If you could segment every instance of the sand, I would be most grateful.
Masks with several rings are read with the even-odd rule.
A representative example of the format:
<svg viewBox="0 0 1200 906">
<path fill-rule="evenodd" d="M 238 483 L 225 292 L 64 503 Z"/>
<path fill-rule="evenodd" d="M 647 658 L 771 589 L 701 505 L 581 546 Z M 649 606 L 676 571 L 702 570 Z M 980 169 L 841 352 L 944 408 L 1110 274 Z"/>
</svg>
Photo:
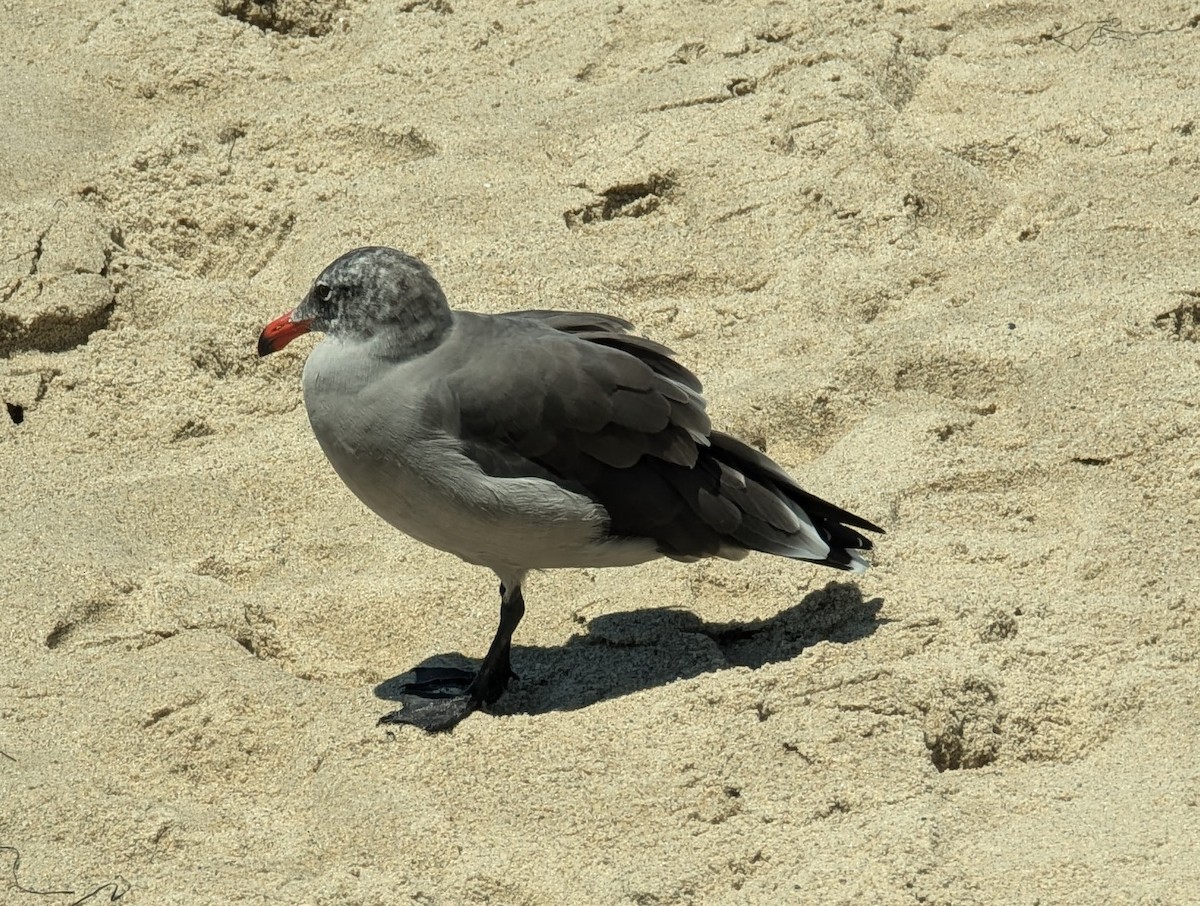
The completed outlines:
<svg viewBox="0 0 1200 906">
<path fill-rule="evenodd" d="M 0 562 L 0 848 L 2 903 L 256 904 L 1176 904 L 1200 902 L 1200 568 L 1200 275 L 1200 69 L 1195 65 L 1200 8 L 1188 3 L 738 3 L 403 0 L 12 3 L 0 10 L 0 203 Z M 253 356 L 260 326 L 293 305 L 326 262 L 357 244 L 394 244 L 428 260 L 456 305 L 483 311 L 555 307 L 620 313 L 702 375 L 715 424 L 764 448 L 811 489 L 887 527 L 862 578 L 772 558 L 534 575 L 513 661 L 521 680 L 497 708 L 443 735 L 376 727 L 394 677 L 438 654 L 482 655 L 496 623 L 494 577 L 400 536 L 357 503 L 326 464 L 306 423 L 298 380 L 310 339 L 264 361 Z"/>
</svg>

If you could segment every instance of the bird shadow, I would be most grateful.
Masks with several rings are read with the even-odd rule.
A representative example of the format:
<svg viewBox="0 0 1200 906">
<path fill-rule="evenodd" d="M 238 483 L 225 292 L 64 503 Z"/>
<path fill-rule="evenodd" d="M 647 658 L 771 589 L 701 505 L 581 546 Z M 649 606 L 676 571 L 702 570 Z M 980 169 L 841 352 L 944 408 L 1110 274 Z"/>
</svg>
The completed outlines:
<svg viewBox="0 0 1200 906">
<path fill-rule="evenodd" d="M 823 641 L 846 644 L 868 637 L 889 621 L 878 616 L 883 604 L 881 597 L 865 600 L 856 584 L 830 581 L 823 589 L 807 594 L 800 602 L 769 618 L 745 622 L 706 622 L 687 610 L 660 607 L 614 612 L 581 622 L 582 630 L 559 646 L 513 646 L 512 665 L 519 678 L 489 711 L 498 714 L 534 714 L 582 709 L 596 703 L 708 673 L 740 666 L 754 669 L 797 657 L 803 650 Z M 456 652 L 432 656 L 412 669 L 454 667 L 474 670 L 479 663 Z M 379 683 L 374 691 L 378 699 L 398 701 L 406 684 L 414 678 L 411 670 Z"/>
</svg>

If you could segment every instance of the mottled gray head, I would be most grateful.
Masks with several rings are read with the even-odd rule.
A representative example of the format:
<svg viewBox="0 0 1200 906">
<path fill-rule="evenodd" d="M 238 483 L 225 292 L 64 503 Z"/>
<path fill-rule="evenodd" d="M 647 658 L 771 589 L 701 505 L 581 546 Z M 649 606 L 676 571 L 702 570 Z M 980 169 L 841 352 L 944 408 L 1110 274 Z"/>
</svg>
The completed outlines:
<svg viewBox="0 0 1200 906">
<path fill-rule="evenodd" d="M 417 345 L 439 338 L 450 323 L 450 312 L 443 292 L 427 266 L 419 260 L 395 249 L 384 247 L 365 247 L 348 252 L 326 267 L 292 315 L 294 321 L 311 320 L 310 330 L 323 331 L 337 338 L 364 340 L 393 335 L 405 345 Z"/>
<path fill-rule="evenodd" d="M 262 357 L 282 348 L 298 336 L 311 331 L 322 331 L 337 339 L 370 343 L 372 354 L 405 357 L 421 354 L 436 346 L 450 326 L 453 318 L 441 288 L 423 262 L 398 250 L 384 247 L 364 247 L 347 253 L 325 268 L 299 306 L 267 325 L 258 339 L 258 353 Z"/>
</svg>

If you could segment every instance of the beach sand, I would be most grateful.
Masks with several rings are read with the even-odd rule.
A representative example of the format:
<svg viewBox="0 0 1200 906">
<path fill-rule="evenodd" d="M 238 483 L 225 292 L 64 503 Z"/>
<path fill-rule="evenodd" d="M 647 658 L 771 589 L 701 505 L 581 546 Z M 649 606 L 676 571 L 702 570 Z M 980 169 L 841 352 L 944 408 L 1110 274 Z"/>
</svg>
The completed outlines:
<svg viewBox="0 0 1200 906">
<path fill-rule="evenodd" d="M 1199 7 L 1189 3 L 895 2 L 734 3 L 411 0 L 12 3 L 0 10 L 6 61 L 0 69 L 0 475 L 0 848 L 0 902 L 163 904 L 1179 904 L 1200 902 L 1200 567 L 1200 271 Z M 494 576 L 401 536 L 366 510 L 336 478 L 308 429 L 298 382 L 310 339 L 262 361 L 253 354 L 260 326 L 294 305 L 329 260 L 362 244 L 396 245 L 428 261 L 455 305 L 470 309 L 566 308 L 617 313 L 672 349 L 704 380 L 713 422 L 766 450 L 811 490 L 886 527 L 863 577 L 773 558 L 534 574 L 513 656 L 519 681 L 497 707 L 442 735 L 375 726 L 396 676 L 438 654 L 483 655 L 498 618 Z"/>
</svg>

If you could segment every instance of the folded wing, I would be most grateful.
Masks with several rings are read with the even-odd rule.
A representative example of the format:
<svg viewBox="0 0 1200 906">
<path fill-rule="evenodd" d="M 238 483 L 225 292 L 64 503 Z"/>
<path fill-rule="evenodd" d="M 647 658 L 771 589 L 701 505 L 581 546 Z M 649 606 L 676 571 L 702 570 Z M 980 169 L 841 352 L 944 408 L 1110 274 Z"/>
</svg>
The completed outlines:
<svg viewBox="0 0 1200 906">
<path fill-rule="evenodd" d="M 770 458 L 729 436 L 711 430 L 699 379 L 676 361 L 668 347 L 630 334 L 630 322 L 607 315 L 550 311 L 524 311 L 494 317 L 457 313 L 467 350 L 478 344 L 481 356 L 465 355 L 446 378 L 446 391 L 455 398 L 464 452 L 497 478 L 538 477 L 554 481 L 596 501 L 609 513 L 609 536 L 652 538 L 661 554 L 685 561 L 709 556 L 740 557 L 752 549 L 850 570 L 866 567 L 857 551 L 870 550 L 871 541 L 849 526 L 880 532 L 877 526 L 804 491 Z M 522 368 L 489 369 L 481 351 L 518 358 Z"/>
</svg>

